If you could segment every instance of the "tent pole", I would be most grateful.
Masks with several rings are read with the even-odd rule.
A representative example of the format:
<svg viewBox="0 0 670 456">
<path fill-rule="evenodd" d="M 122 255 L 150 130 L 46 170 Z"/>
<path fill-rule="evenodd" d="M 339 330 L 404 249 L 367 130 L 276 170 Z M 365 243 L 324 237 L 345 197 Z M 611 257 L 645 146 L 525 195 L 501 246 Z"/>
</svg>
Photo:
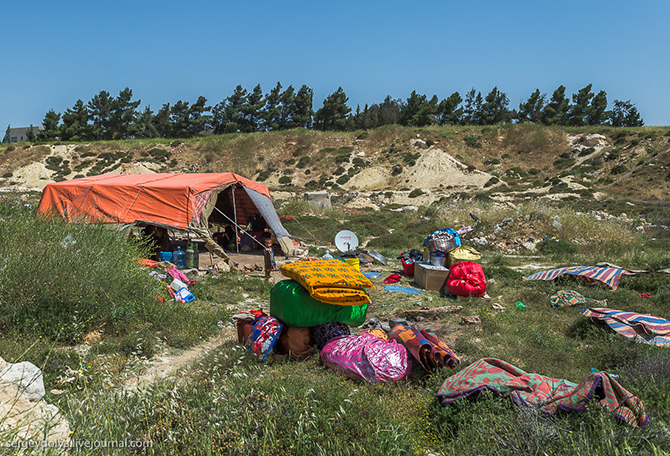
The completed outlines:
<svg viewBox="0 0 670 456">
<path fill-rule="evenodd" d="M 235 242 L 237 250 L 237 254 L 239 255 L 239 243 L 238 238 L 239 240 L 238 227 L 236 210 L 235 195 L 235 184 L 233 184 L 232 187 L 232 196 L 234 213 L 236 240 L 235 238 Z"/>
</svg>

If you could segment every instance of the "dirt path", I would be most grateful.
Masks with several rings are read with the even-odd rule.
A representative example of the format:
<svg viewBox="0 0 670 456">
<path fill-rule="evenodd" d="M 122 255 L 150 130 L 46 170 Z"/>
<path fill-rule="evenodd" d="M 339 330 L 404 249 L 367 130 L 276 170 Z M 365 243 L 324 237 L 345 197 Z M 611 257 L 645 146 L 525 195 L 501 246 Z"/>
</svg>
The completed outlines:
<svg viewBox="0 0 670 456">
<path fill-rule="evenodd" d="M 236 332 L 234 328 L 230 327 L 225 327 L 222 333 L 213 337 L 190 349 L 177 354 L 160 356 L 153 360 L 147 362 L 140 370 L 136 376 L 127 380 L 124 385 L 124 389 L 130 391 L 136 390 L 147 386 L 159 379 L 165 379 L 175 375 L 182 369 L 187 367 L 195 361 L 206 355 L 209 351 L 219 346 L 219 345 L 236 337 Z"/>
</svg>

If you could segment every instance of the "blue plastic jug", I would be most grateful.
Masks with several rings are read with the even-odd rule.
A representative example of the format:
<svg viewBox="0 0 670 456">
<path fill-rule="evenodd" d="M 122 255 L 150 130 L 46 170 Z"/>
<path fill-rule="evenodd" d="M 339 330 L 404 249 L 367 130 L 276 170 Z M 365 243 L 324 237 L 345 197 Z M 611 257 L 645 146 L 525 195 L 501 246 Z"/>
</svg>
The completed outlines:
<svg viewBox="0 0 670 456">
<path fill-rule="evenodd" d="M 181 251 L 181 247 L 178 247 L 176 251 L 173 252 L 172 261 L 172 262 L 177 268 L 178 269 L 184 269 L 185 267 L 185 253 Z"/>
</svg>

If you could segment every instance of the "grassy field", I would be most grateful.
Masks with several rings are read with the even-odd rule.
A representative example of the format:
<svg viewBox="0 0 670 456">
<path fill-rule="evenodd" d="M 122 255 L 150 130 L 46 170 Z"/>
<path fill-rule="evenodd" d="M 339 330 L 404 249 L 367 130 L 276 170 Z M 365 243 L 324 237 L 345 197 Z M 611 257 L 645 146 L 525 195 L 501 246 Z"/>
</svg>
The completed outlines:
<svg viewBox="0 0 670 456">
<path fill-rule="evenodd" d="M 367 317 L 392 318 L 405 311 L 462 304 L 462 311 L 416 325 L 434 330 L 462 359 L 460 367 L 425 373 L 416 369 L 409 379 L 393 384 L 356 383 L 324 368 L 317 353 L 300 362 L 276 358 L 260 364 L 235 342 L 232 328 L 219 329 L 218 321 L 228 322 L 233 311 L 269 305 L 270 282 L 236 273 L 201 280 L 191 289 L 198 299 L 186 304 L 157 301 L 165 292 L 135 261 L 145 247 L 107 229 L 37 219 L 20 198 L 5 197 L 0 205 L 0 254 L 3 276 L 0 286 L 0 355 L 8 361 L 29 360 L 43 369 L 48 402 L 57 405 L 69 422 L 73 440 L 132 440 L 152 443 L 142 450 L 74 449 L 71 454 L 238 454 L 242 455 L 327 454 L 343 455 L 412 454 L 551 455 L 670 454 L 670 351 L 631 341 L 583 317 L 576 308 L 551 309 L 548 297 L 559 289 L 571 289 L 593 299 L 607 299 L 610 307 L 670 317 L 670 282 L 668 275 L 655 273 L 624 277 L 616 291 L 567 279 L 551 282 L 523 281 L 521 277 L 535 271 L 528 264 L 550 267 L 611 262 L 626 268 L 657 270 L 670 267 L 670 232 L 657 226 L 637 231 L 640 216 L 653 213 L 655 225 L 668 224 L 670 214 L 665 206 L 625 206 L 632 223 L 618 219 L 597 221 L 584 207 L 544 205 L 528 201 L 514 207 L 473 200 L 445 202 L 413 212 L 329 210 L 321 213 L 297 201 L 287 201 L 279 210 L 296 218 L 285 226 L 296 236 L 312 239 L 312 252 L 321 255 L 336 232 L 346 226 L 391 260 L 382 277 L 402 269 L 396 255 L 410 248 L 419 248 L 424 237 L 435 229 L 472 224 L 471 212 L 482 221 L 463 241 L 481 251 L 490 296 L 507 309 L 501 313 L 481 299 L 450 300 L 431 290 L 417 296 L 385 292 L 381 278 L 376 280 Z M 529 372 L 579 382 L 595 368 L 619 375 L 620 384 L 642 400 L 650 417 L 647 427 L 633 430 L 593 403 L 584 413 L 548 416 L 533 409 L 516 407 L 509 398 L 488 394 L 442 408 L 433 395 L 447 377 L 483 357 L 501 358 Z M 137 392 L 122 388 L 126 380 L 139 374 L 151 356 L 176 354 L 216 334 L 225 336 L 225 342 L 173 377 L 156 382 Z M 518 250 L 518 241 L 556 237 L 534 252 Z M 96 330 L 103 338 L 81 351 L 83 335 Z M 460 326 L 461 317 L 479 315 L 481 325 Z M 73 381 L 61 383 L 67 367 L 78 372 Z M 471 243 L 474 236 L 490 239 L 486 247 Z M 69 235 L 77 242 L 67 248 L 60 244 Z M 559 231 L 551 226 L 556 216 L 563 226 Z M 525 311 L 514 307 L 517 300 L 527 305 Z M 411 286 L 411 279 L 403 278 L 400 285 Z M 513 219 L 496 232 L 504 218 Z M 48 392 L 57 387 L 63 394 Z"/>
</svg>

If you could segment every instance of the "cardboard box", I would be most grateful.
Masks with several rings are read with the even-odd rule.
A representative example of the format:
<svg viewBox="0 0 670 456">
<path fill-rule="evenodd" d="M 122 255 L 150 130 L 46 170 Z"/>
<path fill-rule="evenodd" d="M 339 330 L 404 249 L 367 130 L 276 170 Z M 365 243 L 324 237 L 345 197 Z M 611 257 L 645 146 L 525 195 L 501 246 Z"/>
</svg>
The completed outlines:
<svg viewBox="0 0 670 456">
<path fill-rule="evenodd" d="M 446 286 L 446 282 L 449 276 L 449 269 L 441 266 L 436 266 L 424 263 L 415 263 L 414 280 L 417 285 L 426 290 L 431 290 L 438 291 L 442 289 Z"/>
</svg>

